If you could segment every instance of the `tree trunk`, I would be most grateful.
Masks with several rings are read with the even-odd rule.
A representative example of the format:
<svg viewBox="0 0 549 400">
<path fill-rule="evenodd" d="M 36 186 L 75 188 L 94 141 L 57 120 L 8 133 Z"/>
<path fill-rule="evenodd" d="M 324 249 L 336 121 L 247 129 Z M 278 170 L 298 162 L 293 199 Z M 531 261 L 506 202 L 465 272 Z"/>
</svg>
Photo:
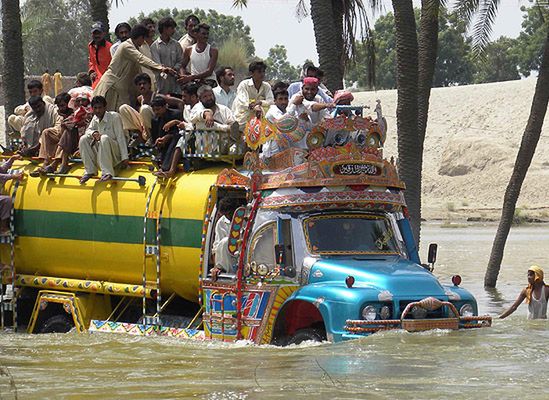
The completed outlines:
<svg viewBox="0 0 549 400">
<path fill-rule="evenodd" d="M 512 174 L 505 193 L 501 217 L 494 241 L 484 281 L 485 287 L 495 287 L 500 268 L 506 242 L 511 227 L 520 190 L 532 160 L 539 140 L 549 101 L 549 48 L 549 30 L 548 30 L 545 42 L 543 55 L 529 117 L 522 139 Z"/>
<path fill-rule="evenodd" d="M 343 78 L 343 67 L 340 61 L 342 56 L 343 48 L 337 44 L 342 42 L 342 31 L 338 29 L 333 19 L 337 19 L 338 10 L 334 15 L 333 0 L 311 0 L 311 16 L 314 28 L 317 52 L 319 57 L 320 68 L 326 73 L 326 86 L 332 91 L 342 88 Z"/>
<path fill-rule="evenodd" d="M 7 118 L 12 113 L 16 106 L 25 103 L 24 80 L 24 65 L 22 35 L 22 29 L 19 0 L 2 0 L 2 39 L 4 43 L 3 50 L 3 61 L 4 59 L 2 83 L 4 90 L 5 104 L 6 132 L 8 131 Z"/>
<path fill-rule="evenodd" d="M 99 21 L 103 23 L 107 33 L 107 39 L 110 31 L 108 15 L 109 9 L 109 0 L 89 0 L 91 9 L 91 15 L 94 22 Z"/>
<path fill-rule="evenodd" d="M 398 152 L 399 156 L 398 163 L 399 175 L 406 185 L 405 197 L 410 215 L 412 230 L 416 243 L 419 243 L 421 216 L 421 162 L 417 162 L 421 154 L 421 145 L 418 133 L 418 45 L 414 12 L 411 0 L 393 0 L 397 58 L 397 120 Z"/>
<path fill-rule="evenodd" d="M 428 118 L 429 102 L 436 64 L 438 47 L 439 16 L 440 0 L 422 0 L 418 47 L 418 133 L 420 141 L 421 149 L 419 160 L 422 165 L 423 153 L 423 146 Z"/>
</svg>

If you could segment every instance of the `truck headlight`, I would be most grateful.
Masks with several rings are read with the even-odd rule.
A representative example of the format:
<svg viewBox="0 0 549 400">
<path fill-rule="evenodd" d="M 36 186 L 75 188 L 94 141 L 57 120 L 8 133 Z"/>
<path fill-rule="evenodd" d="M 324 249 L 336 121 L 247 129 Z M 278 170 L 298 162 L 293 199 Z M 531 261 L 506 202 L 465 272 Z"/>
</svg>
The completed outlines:
<svg viewBox="0 0 549 400">
<path fill-rule="evenodd" d="M 380 318 L 384 320 L 386 320 L 390 318 L 391 316 L 391 310 L 389 306 L 382 306 L 380 310 Z"/>
<path fill-rule="evenodd" d="M 365 320 L 371 321 L 375 320 L 377 315 L 375 307 L 371 305 L 367 305 L 367 306 L 363 308 L 362 313 L 362 318 Z"/>
<path fill-rule="evenodd" d="M 466 303 L 460 308 L 459 312 L 461 316 L 467 316 L 465 317 L 473 316 L 474 314 L 474 310 L 472 305 L 468 303 Z"/>
<path fill-rule="evenodd" d="M 411 310 L 411 313 L 414 319 L 425 319 L 427 315 L 427 310 L 422 307 L 418 306 L 413 306 Z"/>
</svg>

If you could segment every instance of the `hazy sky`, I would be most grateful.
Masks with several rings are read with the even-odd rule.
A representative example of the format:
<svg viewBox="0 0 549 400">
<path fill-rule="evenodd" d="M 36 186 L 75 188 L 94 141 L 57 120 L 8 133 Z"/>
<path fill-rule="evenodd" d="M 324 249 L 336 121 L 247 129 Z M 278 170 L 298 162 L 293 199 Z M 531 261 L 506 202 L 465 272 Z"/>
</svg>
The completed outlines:
<svg viewBox="0 0 549 400">
<path fill-rule="evenodd" d="M 142 11 L 146 13 L 161 8 L 193 9 L 198 6 L 203 9 L 214 9 L 220 13 L 241 16 L 245 23 L 250 26 L 252 36 L 255 42 L 256 54 L 263 58 L 267 56 L 270 48 L 277 44 L 286 45 L 290 62 L 295 65 L 300 64 L 306 59 L 317 60 L 313 28 L 311 19 L 307 18 L 300 22 L 295 17 L 295 6 L 298 0 L 249 0 L 248 8 L 243 10 L 230 8 L 233 0 L 124 0 L 118 8 L 113 6 L 110 13 L 110 24 L 113 28 L 118 23 L 137 15 Z M 529 4 L 524 0 L 501 0 L 497 19 L 495 24 L 493 37 L 505 36 L 516 37 L 520 31 L 522 19 L 520 9 L 520 4 Z M 386 1 L 385 12 L 393 10 L 389 1 Z M 448 0 L 449 4 L 453 4 L 453 0 Z"/>
</svg>

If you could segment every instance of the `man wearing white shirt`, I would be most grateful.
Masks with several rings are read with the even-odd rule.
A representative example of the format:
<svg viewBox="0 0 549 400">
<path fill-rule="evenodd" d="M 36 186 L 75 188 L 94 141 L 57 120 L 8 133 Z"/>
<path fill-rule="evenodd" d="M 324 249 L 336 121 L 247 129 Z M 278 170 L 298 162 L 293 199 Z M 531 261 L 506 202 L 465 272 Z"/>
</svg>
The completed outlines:
<svg viewBox="0 0 549 400">
<path fill-rule="evenodd" d="M 232 68 L 227 66 L 221 66 L 216 72 L 218 86 L 213 89 L 216 99 L 217 104 L 222 104 L 229 108 L 232 108 L 232 105 L 236 97 L 236 91 L 231 88 L 235 82 L 235 76 L 234 72 Z"/>
<path fill-rule="evenodd" d="M 197 130 L 211 130 L 227 132 L 232 131 L 233 137 L 238 137 L 238 125 L 231 110 L 226 106 L 216 103 L 216 99 L 211 87 L 207 86 L 201 86 L 198 91 L 200 102 L 193 107 L 191 111 L 190 120 L 195 126 Z M 196 146 L 198 152 L 213 153 L 217 152 L 224 153 L 228 153 L 230 139 L 228 134 L 196 132 Z"/>
<path fill-rule="evenodd" d="M 198 90 L 198 94 L 200 101 L 192 109 L 190 113 L 190 121 L 195 125 L 197 130 L 214 130 L 229 131 L 235 120 L 233 113 L 229 108 L 216 102 L 216 98 L 211 87 L 209 86 L 201 86 Z"/>
<path fill-rule="evenodd" d="M 118 40 L 114 43 L 113 44 L 110 49 L 111 56 L 113 56 L 120 45 L 122 43 L 128 39 L 129 39 L 131 30 L 131 26 L 127 23 L 126 22 L 122 22 L 117 25 L 115 29 L 115 36 L 116 36 Z"/>
<path fill-rule="evenodd" d="M 187 32 L 179 41 L 182 48 L 183 52 L 189 47 L 190 47 L 196 43 L 196 39 L 192 36 L 192 32 L 194 28 L 200 24 L 198 17 L 194 15 L 190 15 L 185 18 L 184 22 L 185 28 Z"/>
<path fill-rule="evenodd" d="M 233 112 L 237 121 L 240 125 L 242 130 L 251 117 L 263 114 L 263 108 L 269 107 L 274 101 L 274 97 L 270 85 L 265 80 L 266 64 L 262 61 L 254 61 L 249 66 L 249 70 L 251 77 L 242 81 L 238 86 L 237 91 L 237 95 L 232 107 Z"/>
<path fill-rule="evenodd" d="M 329 103 L 324 103 L 322 99 L 318 94 L 319 79 L 315 78 L 310 77 L 303 79 L 303 86 L 301 92 L 296 93 L 290 100 L 290 104 L 288 107 L 288 114 L 292 115 L 306 122 L 307 122 L 307 127 L 311 128 L 321 122 L 325 118 L 329 116 L 328 108 L 332 108 L 336 106 L 331 102 Z"/>
<path fill-rule="evenodd" d="M 304 65 L 302 73 L 301 80 L 296 82 L 291 83 L 288 87 L 288 92 L 290 98 L 297 93 L 301 91 L 303 84 L 303 79 L 309 77 L 314 77 L 321 80 L 321 75 L 323 75 L 320 69 L 310 63 Z M 322 99 L 323 102 L 327 103 L 331 103 L 333 100 L 330 93 L 324 85 L 320 81 L 319 85 L 318 94 Z"/>
<path fill-rule="evenodd" d="M 275 100 L 275 104 L 271 105 L 265 117 L 270 123 L 275 124 L 280 118 L 286 114 L 288 103 L 288 91 L 285 89 L 279 90 L 274 93 Z M 263 145 L 262 149 L 261 158 L 268 158 L 279 152 L 280 148 L 275 140 L 270 140 Z"/>
<path fill-rule="evenodd" d="M 106 111 L 107 103 L 106 99 L 102 96 L 95 96 L 92 100 L 91 104 L 94 115 L 84 135 L 80 138 L 79 145 L 81 156 L 86 172 L 79 182 L 83 184 L 96 175 L 99 167 L 102 172 L 101 182 L 111 180 L 115 175 L 114 169 L 116 165 L 127 166 L 128 160 L 127 139 L 124 133 L 122 121 L 118 113 Z"/>
</svg>

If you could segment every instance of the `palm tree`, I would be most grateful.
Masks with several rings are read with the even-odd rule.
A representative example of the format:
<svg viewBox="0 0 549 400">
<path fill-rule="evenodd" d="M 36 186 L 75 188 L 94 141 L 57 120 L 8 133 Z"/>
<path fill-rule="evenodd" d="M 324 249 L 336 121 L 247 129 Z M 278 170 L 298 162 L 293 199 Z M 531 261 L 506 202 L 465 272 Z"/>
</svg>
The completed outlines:
<svg viewBox="0 0 549 400">
<path fill-rule="evenodd" d="M 326 86 L 333 91 L 343 88 L 343 80 L 346 64 L 354 57 L 357 34 L 368 40 L 370 39 L 369 23 L 366 12 L 366 7 L 363 0 L 310 0 L 310 14 L 312 18 L 320 67 L 326 72 Z M 296 14 L 299 20 L 309 14 L 309 10 L 305 0 L 298 0 L 296 8 Z M 246 7 L 249 0 L 233 0 L 233 7 Z M 378 0 L 367 0 L 371 7 L 375 9 L 382 3 Z"/>
<path fill-rule="evenodd" d="M 410 215 L 411 223 L 415 239 L 419 242 L 421 211 L 421 167 L 422 163 L 418 158 L 421 146 L 418 131 L 418 44 L 415 18 L 412 1 L 393 0 L 397 62 L 397 113 L 398 165 L 399 175 L 406 185 L 405 195 Z"/>
<path fill-rule="evenodd" d="M 549 102 L 549 47 L 549 24 L 547 24 L 547 34 L 544 45 L 544 49 L 529 117 L 517 155 L 513 171 L 506 189 L 502 209 L 501 217 L 495 237 L 484 281 L 485 287 L 494 288 L 496 284 L 503 257 L 506 242 L 512 223 L 520 191 L 532 160 L 540 137 L 543 124 Z M 477 52 L 481 52 L 487 43 L 500 0 L 461 0 L 458 8 L 469 22 L 476 15 L 477 20 L 474 30 L 474 47 Z"/>
<path fill-rule="evenodd" d="M 4 43 L 3 48 L 3 77 L 4 95 L 6 100 L 5 105 L 5 116 L 11 115 L 17 105 L 24 103 L 25 99 L 24 86 L 24 65 L 22 35 L 22 29 L 19 0 L 2 0 L 2 39 Z"/>
<path fill-rule="evenodd" d="M 109 31 L 109 23 L 108 14 L 109 10 L 110 0 L 89 0 L 90 4 L 92 17 L 93 21 L 99 21 L 103 23 L 107 33 Z M 118 1 L 116 1 L 116 5 L 118 5 Z"/>
<path fill-rule="evenodd" d="M 397 42 L 397 82 L 398 90 L 397 123 L 399 161 L 399 174 L 407 186 L 406 197 L 415 239 L 419 244 L 421 213 L 421 184 L 423 147 L 428 115 L 429 101 L 437 55 L 439 7 L 446 2 L 442 0 L 422 0 L 419 43 L 416 31 L 415 16 L 411 0 L 392 0 L 395 13 L 395 26 Z M 311 0 L 311 16 L 313 20 L 317 50 L 321 68 L 327 72 L 329 89 L 337 89 L 342 87 L 345 60 L 349 59 L 348 55 L 354 54 L 355 33 L 357 24 L 367 33 L 366 38 L 370 40 L 368 23 L 364 2 L 360 0 Z M 307 12 L 304 0 L 298 0 L 298 15 L 305 16 Z M 233 5 L 240 7 L 247 5 L 247 0 L 233 0 Z M 381 1 L 370 0 L 368 4 L 375 9 L 380 7 Z"/>
</svg>

